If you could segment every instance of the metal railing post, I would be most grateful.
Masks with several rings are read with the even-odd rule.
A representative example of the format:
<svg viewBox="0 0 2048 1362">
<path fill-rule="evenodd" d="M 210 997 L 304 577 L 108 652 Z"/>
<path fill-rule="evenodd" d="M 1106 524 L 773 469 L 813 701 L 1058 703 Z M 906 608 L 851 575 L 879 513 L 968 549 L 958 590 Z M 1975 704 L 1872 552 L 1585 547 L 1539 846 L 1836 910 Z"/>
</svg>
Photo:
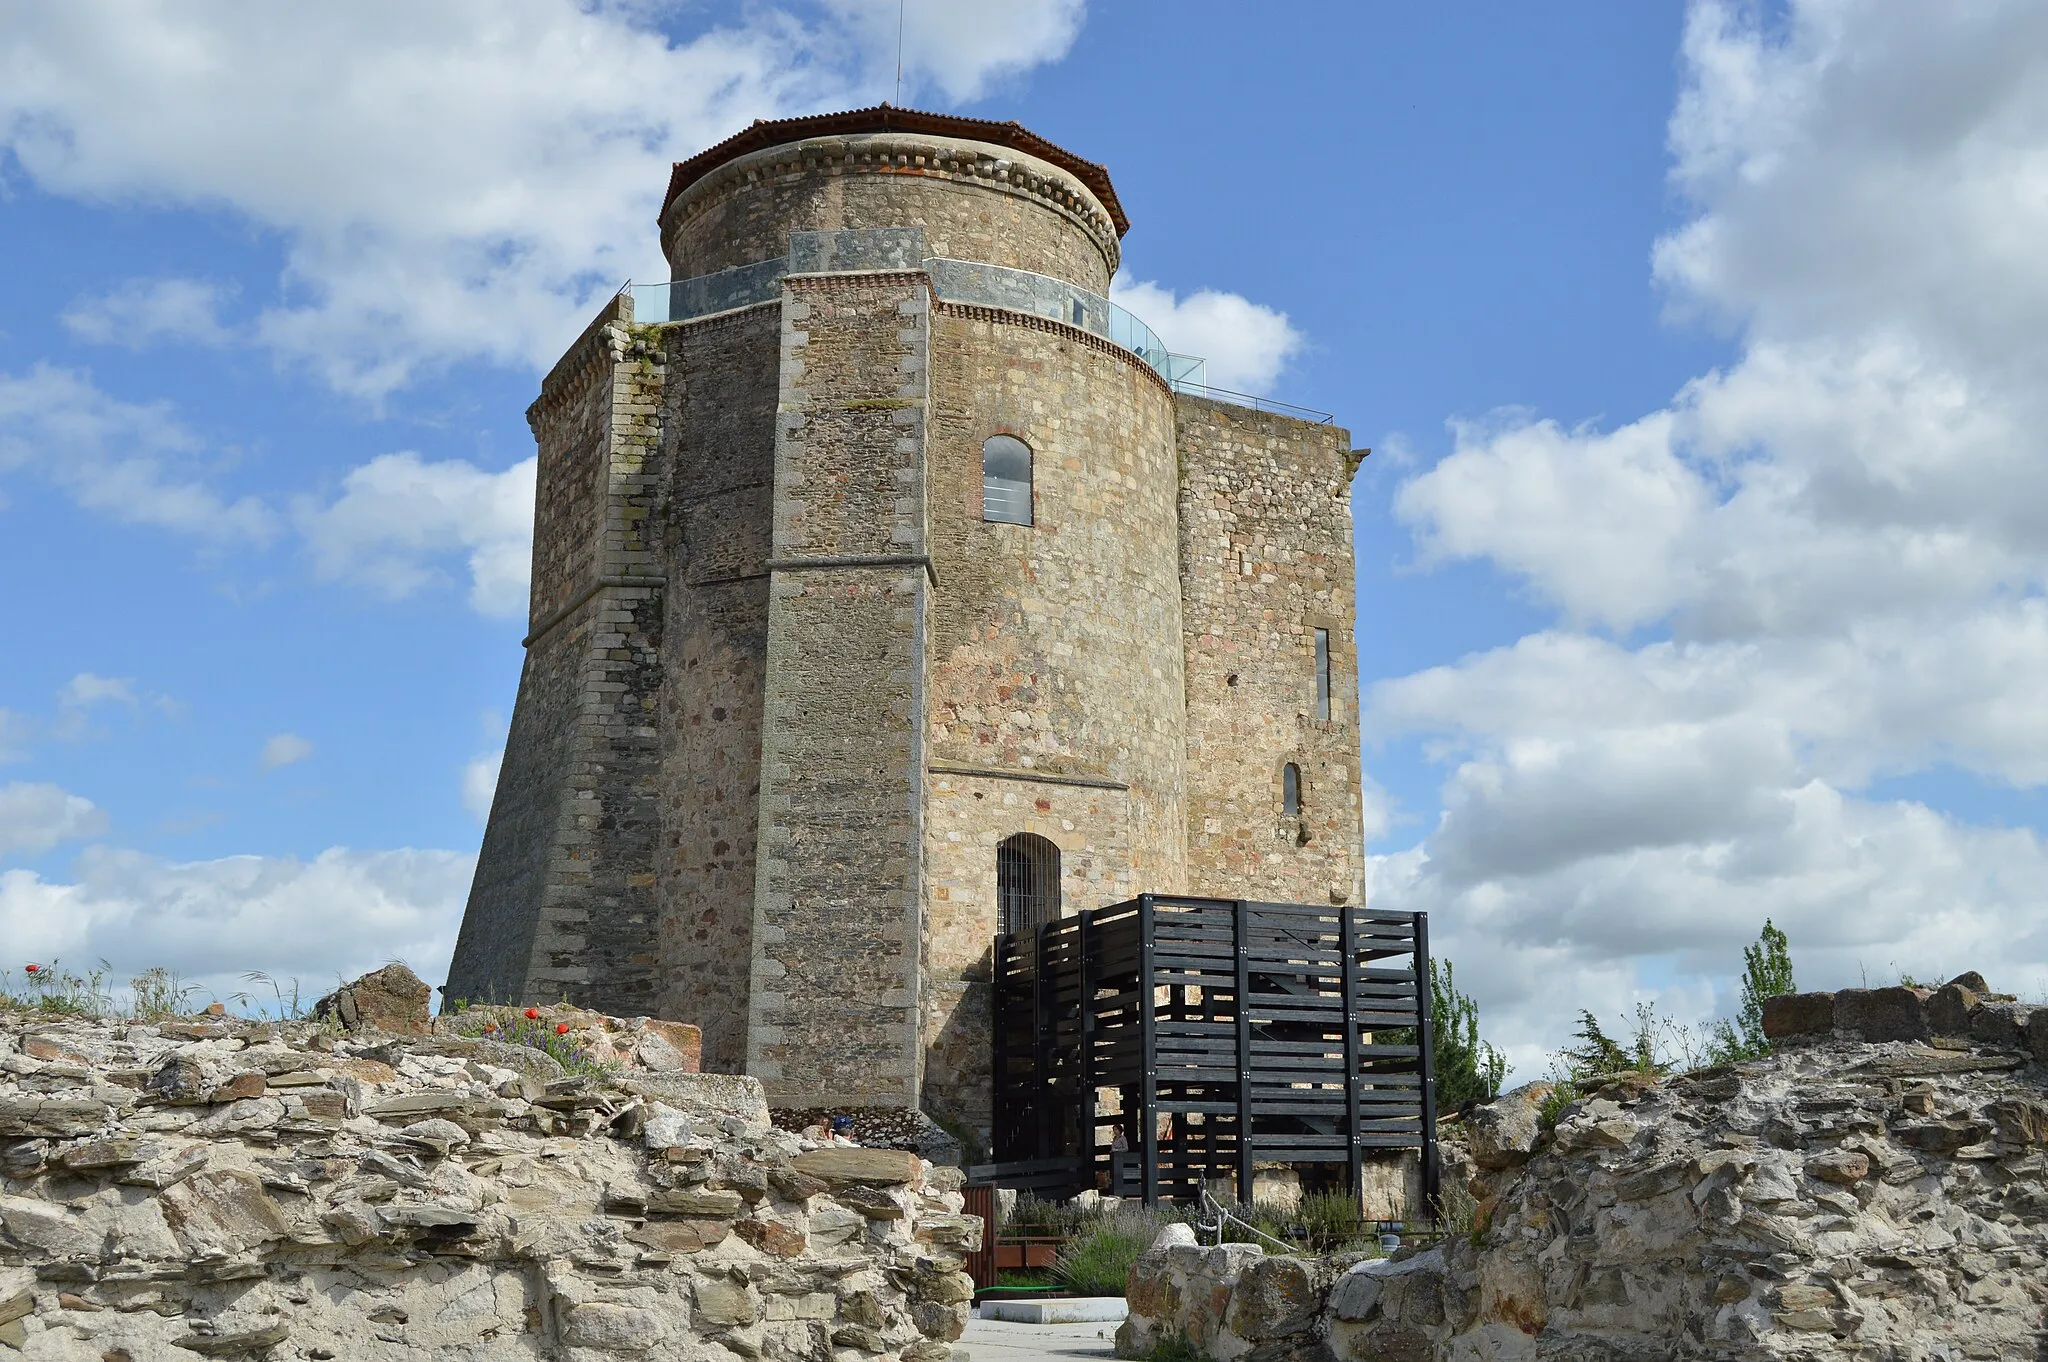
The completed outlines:
<svg viewBox="0 0 2048 1362">
<path fill-rule="evenodd" d="M 1414 913 L 1413 935 L 1418 1024 L 1417 1031 L 1422 1130 L 1421 1135 L 1421 1165 L 1424 1200 L 1432 1219 L 1440 1219 L 1440 1169 L 1436 1139 L 1437 1108 L 1434 1048 L 1434 1022 L 1427 919 L 1426 911 Z"/>
<path fill-rule="evenodd" d="M 1142 1054 L 1138 1108 L 1143 1166 L 1142 1170 L 1143 1202 L 1148 1207 L 1157 1206 L 1159 1198 L 1159 1146 L 1156 1115 L 1157 1091 L 1157 1065 L 1156 1004 L 1154 993 L 1154 906 L 1151 894 L 1141 894 L 1139 900 L 1139 964 L 1138 977 Z"/>
<path fill-rule="evenodd" d="M 1233 928 L 1236 1004 L 1235 1051 L 1238 1133 L 1238 1198 L 1241 1204 L 1251 1205 L 1253 1197 L 1253 1168 L 1250 991 L 1250 903 L 1240 900 L 1233 904 Z"/>
<path fill-rule="evenodd" d="M 1348 1172 L 1352 1197 L 1362 1206 L 1363 1156 L 1360 1103 L 1364 1075 L 1361 1071 L 1359 1005 L 1357 981 L 1356 940 L 1353 906 L 1339 906 L 1344 1067 L 1346 1078 L 1345 1094 Z"/>
</svg>

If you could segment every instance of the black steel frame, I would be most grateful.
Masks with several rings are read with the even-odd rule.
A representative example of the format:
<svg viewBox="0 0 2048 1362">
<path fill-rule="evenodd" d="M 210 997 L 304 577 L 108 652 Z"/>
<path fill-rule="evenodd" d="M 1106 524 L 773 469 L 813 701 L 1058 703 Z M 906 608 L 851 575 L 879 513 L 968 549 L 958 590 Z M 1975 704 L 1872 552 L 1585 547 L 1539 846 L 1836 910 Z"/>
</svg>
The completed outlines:
<svg viewBox="0 0 2048 1362">
<path fill-rule="evenodd" d="M 1426 1200 L 1434 1208 L 1439 1189 L 1426 914 L 1147 894 L 1128 902 L 1049 922 L 1032 935 L 996 937 L 993 952 L 994 1163 L 970 1171 L 972 1179 L 1062 1196 L 1097 1186 L 1146 1200 L 1196 1200 L 1209 1179 L 1230 1178 L 1247 1194 L 1255 1161 L 1343 1165 L 1343 1181 L 1357 1194 L 1367 1149 L 1419 1149 Z M 1105 1110 L 1105 1089 L 1117 1090 L 1116 1111 Z M 1408 1033 L 1399 1044 L 1383 1039 L 1388 1030 Z"/>
</svg>

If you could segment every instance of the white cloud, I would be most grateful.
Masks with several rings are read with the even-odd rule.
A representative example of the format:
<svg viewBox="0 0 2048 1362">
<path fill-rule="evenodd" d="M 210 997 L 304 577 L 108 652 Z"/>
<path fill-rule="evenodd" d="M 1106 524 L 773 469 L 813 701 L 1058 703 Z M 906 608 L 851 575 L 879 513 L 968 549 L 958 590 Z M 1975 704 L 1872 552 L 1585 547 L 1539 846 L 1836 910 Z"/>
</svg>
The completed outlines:
<svg viewBox="0 0 2048 1362">
<path fill-rule="evenodd" d="M 0 473 L 21 472 L 57 487 L 79 505 L 123 523 L 169 529 L 219 543 L 266 543 L 277 531 L 276 515 L 254 497 L 227 500 L 206 485 L 201 441 L 175 419 L 166 403 L 132 404 L 104 393 L 82 372 L 38 363 L 21 376 L 0 373 Z"/>
<path fill-rule="evenodd" d="M 161 340 L 185 341 L 208 346 L 222 346 L 234 339 L 234 332 L 220 321 L 220 311 L 233 289 L 211 281 L 183 278 L 133 279 L 95 296 L 81 298 L 62 314 L 61 321 L 74 335 L 93 342 L 141 349 Z"/>
<path fill-rule="evenodd" d="M 2048 667 L 2048 404 L 2037 377 L 2048 357 L 2048 262 L 2031 243 L 2048 238 L 2048 10 L 2018 2 L 1939 11 L 1850 0 L 1801 0 L 1770 25 L 1748 7 L 1696 2 L 1685 36 L 1685 89 L 1671 124 L 1675 184 L 1694 208 L 1689 222 L 1656 246 L 1655 269 L 1677 312 L 1712 312 L 1741 328 L 1738 357 L 1687 385 L 1666 407 L 1607 431 L 1510 411 L 1454 426 L 1454 452 L 1404 486 L 1395 503 L 1430 562 L 1483 558 L 1559 612 L 1557 627 L 1373 688 L 1366 721 L 1379 736 L 1418 735 L 1448 768 L 1441 821 L 1422 846 L 1380 859 L 1373 884 L 1380 906 L 1437 910 L 1437 935 L 1528 1058 L 1561 1040 L 1572 1019 L 1559 996 L 1623 1010 L 1633 995 L 1659 991 L 1680 1010 L 1732 1006 L 1723 985 L 1767 914 L 1788 930 L 1806 984 L 1982 969 L 2002 987 L 2036 993 L 2048 984 L 2048 941 L 2032 899 L 2048 868 L 2037 830 L 1974 827 L 1939 809 L 1862 794 L 1874 780 L 1956 767 L 1992 787 L 2048 784 L 2048 721 L 2037 698 Z"/>
<path fill-rule="evenodd" d="M 481 614 L 515 618 L 527 608 L 536 461 L 531 457 L 499 473 L 489 473 L 461 460 L 425 462 L 415 453 L 382 455 L 348 473 L 340 495 L 328 505 L 303 498 L 293 512 L 318 576 L 326 580 L 355 580 L 395 599 L 445 580 L 438 559 L 452 551 L 466 553 L 470 602 Z"/>
<path fill-rule="evenodd" d="M 654 219 L 670 164 L 759 118 L 872 102 L 887 96 L 893 79 L 896 7 L 881 0 L 835 0 L 823 14 L 747 8 L 738 24 L 673 41 L 653 25 L 687 13 L 671 7 L 544 0 L 456 0 L 431 6 L 379 3 L 254 11 L 222 1 L 147 7 L 81 2 L 17 9 L 0 44 L 0 141 L 44 190 L 80 200 L 230 211 L 279 236 L 286 258 L 279 302 L 256 317 L 254 334 L 342 389 L 375 399 L 422 370 L 474 358 L 545 366 L 619 280 L 660 274 Z M 924 0 L 905 32 L 906 103 L 921 86 L 964 99 L 998 77 L 1062 55 L 1080 22 L 1077 0 L 952 4 Z"/>
<path fill-rule="evenodd" d="M 54 784 L 14 782 L 0 786 L 0 860 L 12 855 L 41 853 L 64 841 L 97 835 L 106 829 L 106 816 L 89 800 L 66 792 Z"/>
<path fill-rule="evenodd" d="M 294 733 L 284 732 L 269 736 L 264 743 L 259 756 L 259 765 L 265 773 L 302 761 L 310 757 L 316 748 L 312 742 Z"/>
<path fill-rule="evenodd" d="M 316 575 L 324 580 L 355 580 L 395 599 L 446 579 L 441 561 L 453 553 L 465 556 L 471 605 L 488 616 L 516 617 L 527 605 L 536 460 L 530 457 L 497 474 L 458 460 L 427 462 L 411 451 L 378 456 L 346 474 L 340 495 L 327 505 L 305 495 L 296 499 L 290 522 L 301 534 Z M 23 471 L 59 486 L 83 507 L 123 522 L 153 525 L 216 543 L 269 544 L 285 519 L 254 495 L 229 501 L 206 484 L 215 456 L 160 403 L 132 404 L 110 397 L 77 372 L 39 364 L 20 379 L 0 373 L 0 473 Z M 140 698 L 129 692 L 115 697 L 134 705 Z"/>
<path fill-rule="evenodd" d="M 29 754 L 29 742 L 32 730 L 31 722 L 24 716 L 0 707 L 0 764 L 18 762 L 26 759 Z"/>
<path fill-rule="evenodd" d="M 465 808 L 480 824 L 487 821 L 494 798 L 503 755 L 502 747 L 496 751 L 478 756 L 465 765 L 462 782 L 462 801 Z"/>
<path fill-rule="evenodd" d="M 1284 314 L 1235 294 L 1204 289 L 1182 298 L 1167 288 L 1149 281 L 1127 281 L 1121 274 L 1112 284 L 1112 299 L 1152 327 L 1172 352 L 1200 357 L 1207 361 L 1207 383 L 1216 388 L 1257 394 L 1268 390 L 1287 362 L 1306 342 Z"/>
<path fill-rule="evenodd" d="M 132 709 L 139 708 L 141 701 L 135 689 L 134 679 L 104 677 L 88 672 L 81 672 L 68 679 L 58 691 L 58 703 L 61 710 L 88 710 L 100 704 L 120 704 Z"/>
<path fill-rule="evenodd" d="M 130 851 L 90 848 L 78 857 L 69 882 L 48 879 L 24 870 L 0 871 L 0 936 L 21 959 L 108 960 L 118 980 L 152 966 L 165 966 L 221 995 L 248 987 L 241 974 L 259 969 L 281 980 L 299 979 L 309 999 L 331 989 L 334 982 L 403 957 L 430 983 L 444 977 L 475 859 L 455 852 L 410 849 L 375 853 L 333 848 L 312 859 L 242 856 L 190 863 L 169 862 Z"/>
<path fill-rule="evenodd" d="M 1048 3 L 1011 5 L 962 4 L 955 0 L 907 0 L 900 8 L 883 0 L 824 0 L 825 8 L 860 38 L 876 99 L 895 99 L 892 90 L 896 44 L 900 32 L 907 91 L 914 91 L 928 80 L 948 103 L 978 99 L 993 84 L 1064 56 L 1080 31 L 1085 7 L 1082 0 L 1052 0 Z"/>
</svg>

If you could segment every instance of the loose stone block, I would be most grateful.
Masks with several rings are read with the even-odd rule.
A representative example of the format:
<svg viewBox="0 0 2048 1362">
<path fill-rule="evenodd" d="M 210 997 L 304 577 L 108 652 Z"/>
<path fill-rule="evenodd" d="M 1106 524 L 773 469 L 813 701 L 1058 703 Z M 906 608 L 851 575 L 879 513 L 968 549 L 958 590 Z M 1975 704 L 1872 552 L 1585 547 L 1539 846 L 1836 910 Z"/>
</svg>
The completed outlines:
<svg viewBox="0 0 2048 1362">
<path fill-rule="evenodd" d="M 1773 1040 L 1803 1035 L 1826 1035 L 1834 1030 L 1836 995 L 1830 991 L 1779 995 L 1764 999 L 1762 1005 L 1762 1021 L 1766 1036 Z"/>
<path fill-rule="evenodd" d="M 1836 1031 L 1873 1041 L 1924 1040 L 1930 1033 L 1923 1005 L 1925 994 L 1919 990 L 1900 986 L 1875 989 L 1847 989 L 1836 992 L 1834 1012 Z"/>
<path fill-rule="evenodd" d="M 832 1184 L 864 1183 L 880 1186 L 920 1183 L 922 1177 L 922 1164 L 918 1156 L 908 1151 L 851 1147 L 828 1147 L 799 1153 L 791 1162 L 796 1170 Z"/>
</svg>

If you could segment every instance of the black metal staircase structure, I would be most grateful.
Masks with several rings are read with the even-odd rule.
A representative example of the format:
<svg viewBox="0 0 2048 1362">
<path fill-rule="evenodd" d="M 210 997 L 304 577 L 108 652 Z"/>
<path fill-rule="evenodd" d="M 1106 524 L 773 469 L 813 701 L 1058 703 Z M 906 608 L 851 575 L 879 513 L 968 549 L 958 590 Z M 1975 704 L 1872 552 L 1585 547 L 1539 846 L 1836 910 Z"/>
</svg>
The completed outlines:
<svg viewBox="0 0 2048 1362">
<path fill-rule="evenodd" d="M 1368 1149 L 1419 1149 L 1425 1198 L 1434 1207 L 1438 1191 L 1426 914 L 1146 894 L 1137 899 L 1046 923 L 1033 934 L 997 936 L 994 945 L 994 1163 L 970 1170 L 970 1179 L 1061 1198 L 1092 1187 L 1145 1200 L 1197 1201 L 1206 1185 L 1228 1179 L 1248 1201 L 1256 1162 L 1326 1166 L 1358 1195 Z"/>
</svg>

